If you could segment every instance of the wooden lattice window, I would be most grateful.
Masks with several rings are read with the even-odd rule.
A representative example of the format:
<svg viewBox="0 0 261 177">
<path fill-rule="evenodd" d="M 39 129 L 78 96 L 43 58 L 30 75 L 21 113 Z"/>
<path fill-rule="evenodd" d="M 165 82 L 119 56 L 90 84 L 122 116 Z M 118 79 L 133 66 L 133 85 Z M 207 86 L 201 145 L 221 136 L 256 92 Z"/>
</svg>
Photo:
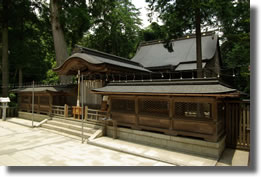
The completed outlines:
<svg viewBox="0 0 261 177">
<path fill-rule="evenodd" d="M 47 96 L 40 96 L 40 104 L 43 105 L 49 105 L 49 97 Z"/>
<path fill-rule="evenodd" d="M 135 101 L 133 100 L 121 99 L 117 99 L 113 98 L 111 101 L 111 111 L 114 112 L 122 112 L 135 114 Z"/>
<path fill-rule="evenodd" d="M 169 104 L 168 100 L 164 100 L 150 99 L 140 99 L 139 102 L 139 113 L 142 114 L 150 115 L 163 116 L 169 116 Z"/>
<path fill-rule="evenodd" d="M 210 103 L 206 103 L 188 102 L 175 102 L 174 106 L 175 112 L 175 116 L 179 118 L 211 118 L 212 116 L 212 110 L 211 112 L 212 104 Z"/>
<path fill-rule="evenodd" d="M 28 103 L 26 104 L 30 103 L 30 97 L 28 96 L 22 96 L 21 99 L 21 103 Z"/>
<path fill-rule="evenodd" d="M 37 104 L 38 104 L 38 96 L 34 96 L 34 103 Z"/>
</svg>

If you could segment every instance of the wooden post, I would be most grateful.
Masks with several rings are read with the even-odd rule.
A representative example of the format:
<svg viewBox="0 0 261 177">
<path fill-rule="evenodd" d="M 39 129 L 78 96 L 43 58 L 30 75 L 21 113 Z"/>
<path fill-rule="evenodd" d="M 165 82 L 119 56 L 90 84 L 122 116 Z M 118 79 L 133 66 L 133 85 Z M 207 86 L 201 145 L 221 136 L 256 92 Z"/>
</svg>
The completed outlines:
<svg viewBox="0 0 261 177">
<path fill-rule="evenodd" d="M 39 94 L 37 98 L 38 102 L 38 111 L 37 111 L 39 115 L 40 113 L 40 97 Z"/>
<path fill-rule="evenodd" d="M 139 124 L 139 115 L 138 117 L 139 111 L 138 98 L 138 96 L 136 96 L 135 99 L 135 112 L 136 122 L 136 126 L 140 125 Z"/>
<path fill-rule="evenodd" d="M 107 117 L 112 118 L 111 115 L 111 97 L 108 97 L 108 104 Z"/>
<path fill-rule="evenodd" d="M 88 106 L 85 106 L 85 117 L 84 115 L 86 121 L 88 118 Z"/>
<path fill-rule="evenodd" d="M 51 115 L 52 111 L 52 96 L 53 95 L 49 94 L 49 115 Z"/>
<path fill-rule="evenodd" d="M 115 120 L 113 120 L 113 129 L 114 127 L 113 135 L 113 139 L 117 139 L 117 121 Z"/>
<path fill-rule="evenodd" d="M 173 108 L 174 110 L 173 105 L 173 101 L 171 97 L 170 96 L 169 103 L 169 112 L 170 124 L 169 129 L 172 130 L 173 130 Z"/>
<path fill-rule="evenodd" d="M 68 105 L 66 103 L 64 106 L 64 117 L 68 117 Z"/>
</svg>

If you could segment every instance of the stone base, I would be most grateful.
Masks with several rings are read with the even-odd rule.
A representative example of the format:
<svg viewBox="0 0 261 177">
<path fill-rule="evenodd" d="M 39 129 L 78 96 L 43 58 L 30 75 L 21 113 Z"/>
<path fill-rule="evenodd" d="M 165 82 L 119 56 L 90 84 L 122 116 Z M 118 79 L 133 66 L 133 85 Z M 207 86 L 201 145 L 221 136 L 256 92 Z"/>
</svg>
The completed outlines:
<svg viewBox="0 0 261 177">
<path fill-rule="evenodd" d="M 130 141 L 152 146 L 156 147 L 160 147 L 166 149 L 185 152 L 198 155 L 215 158 L 219 158 L 224 150 L 225 146 L 225 141 L 226 137 L 225 136 L 221 138 L 218 142 L 208 142 L 203 140 L 199 140 L 191 138 L 173 136 L 155 133 L 136 130 L 125 128 L 117 128 L 117 138 L 124 140 Z M 107 126 L 107 136 L 112 137 L 113 137 L 114 128 L 111 126 Z"/>
<path fill-rule="evenodd" d="M 34 113 L 34 121 L 39 122 L 40 122 L 46 119 L 50 119 L 50 116 L 46 115 L 42 115 L 40 114 Z M 21 118 L 25 119 L 32 120 L 32 113 L 24 112 L 19 111 L 18 113 L 18 117 Z"/>
</svg>

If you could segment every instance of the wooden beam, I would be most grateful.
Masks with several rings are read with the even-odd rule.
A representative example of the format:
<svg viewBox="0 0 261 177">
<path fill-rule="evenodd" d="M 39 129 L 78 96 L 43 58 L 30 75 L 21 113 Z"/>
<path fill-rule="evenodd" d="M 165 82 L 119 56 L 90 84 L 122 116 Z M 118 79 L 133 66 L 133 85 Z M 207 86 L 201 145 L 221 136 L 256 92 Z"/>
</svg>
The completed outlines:
<svg viewBox="0 0 261 177">
<path fill-rule="evenodd" d="M 183 94 L 167 93 L 130 93 L 114 92 L 101 92 L 91 91 L 90 93 L 106 95 L 122 95 L 120 96 L 129 95 L 136 95 L 153 96 L 184 96 L 201 97 L 214 97 L 218 98 L 233 97 L 235 98 L 240 96 L 240 94 L 238 93 L 233 93 L 235 94 L 230 93 L 224 94 L 226 93 L 222 94 Z"/>
</svg>

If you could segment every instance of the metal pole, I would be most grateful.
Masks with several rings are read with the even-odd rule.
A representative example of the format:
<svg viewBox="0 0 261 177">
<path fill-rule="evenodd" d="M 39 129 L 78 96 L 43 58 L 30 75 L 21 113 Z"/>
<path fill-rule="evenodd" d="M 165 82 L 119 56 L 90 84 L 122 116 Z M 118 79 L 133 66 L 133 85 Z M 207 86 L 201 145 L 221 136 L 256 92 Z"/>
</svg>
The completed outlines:
<svg viewBox="0 0 261 177">
<path fill-rule="evenodd" d="M 34 122 L 34 80 L 33 82 L 32 86 L 33 84 L 32 98 L 32 128 L 34 125 L 33 126 Z"/>
<path fill-rule="evenodd" d="M 83 102 L 83 91 L 84 93 L 83 88 L 83 84 L 84 86 L 83 79 L 83 75 L 81 75 L 81 107 L 82 105 L 81 109 L 82 111 L 81 112 L 82 116 L 81 114 L 82 120 L 82 144 L 84 142 L 84 138 L 83 125 L 83 107 L 84 109 Z"/>
<path fill-rule="evenodd" d="M 81 78 L 80 74 L 80 70 L 78 70 L 78 76 L 77 74 L 78 78 L 78 89 L 77 102 L 77 107 L 80 107 L 80 76 Z"/>
</svg>

